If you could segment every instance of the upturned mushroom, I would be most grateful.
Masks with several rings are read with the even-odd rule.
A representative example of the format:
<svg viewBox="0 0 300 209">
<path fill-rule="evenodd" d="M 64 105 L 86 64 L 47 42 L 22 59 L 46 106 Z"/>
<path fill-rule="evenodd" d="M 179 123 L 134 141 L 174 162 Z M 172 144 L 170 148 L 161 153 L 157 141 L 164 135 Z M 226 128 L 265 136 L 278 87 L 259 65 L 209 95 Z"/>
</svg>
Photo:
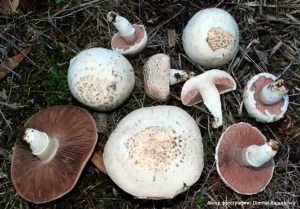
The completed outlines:
<svg viewBox="0 0 300 209">
<path fill-rule="evenodd" d="M 264 135 L 256 128 L 246 123 L 239 123 L 231 126 L 223 133 L 217 145 L 215 157 L 217 170 L 221 178 L 225 184 L 236 192 L 242 194 L 249 195 L 258 193 L 264 190 L 269 183 L 271 181 L 275 166 L 273 158 L 276 154 L 279 147 L 279 143 L 273 140 L 267 141 Z"/>
<path fill-rule="evenodd" d="M 223 121 L 222 116 L 222 110 L 221 105 L 220 94 L 223 94 L 232 91 L 236 89 L 236 84 L 234 80 L 231 75 L 226 72 L 221 70 L 214 69 L 207 71 L 204 73 L 191 78 L 184 84 L 181 93 L 181 100 L 183 104 L 187 106 L 191 106 L 199 103 L 203 101 L 205 105 L 214 117 L 213 128 L 217 128 L 222 125 Z"/>
<path fill-rule="evenodd" d="M 116 128 L 111 134 L 105 146 L 103 155 L 105 168 L 107 173 L 111 178 L 121 189 L 139 199 L 169 199 L 185 191 L 190 187 L 199 179 L 203 169 L 204 164 L 203 159 L 203 147 L 201 134 L 198 126 L 194 119 L 185 111 L 175 106 L 155 106 L 137 109 L 126 116 L 119 122 Z"/>
<path fill-rule="evenodd" d="M 256 119 L 256 121 L 261 122 L 268 123 L 277 121 L 283 117 L 287 110 L 289 102 L 288 92 L 294 88 L 294 84 L 288 81 L 282 79 L 276 80 L 276 76 L 269 73 L 259 73 L 253 77 L 248 81 L 244 90 L 244 94 L 243 96 L 245 108 L 250 116 Z"/>
<path fill-rule="evenodd" d="M 144 26 L 142 25 L 132 24 L 124 17 L 120 16 L 114 12 L 112 11 L 107 14 L 107 18 L 108 22 L 113 23 L 113 24 L 118 31 L 119 32 L 115 34 L 112 39 L 111 44 L 112 49 L 124 55 L 133 55 L 138 53 L 144 49 L 146 47 L 148 39 L 147 33 Z"/>
<path fill-rule="evenodd" d="M 122 104 L 130 95 L 134 87 L 135 79 L 134 71 L 128 60 L 121 54 L 115 51 L 102 48 L 92 48 L 80 52 L 80 53 L 71 59 L 68 71 L 68 85 L 71 93 L 79 102 L 96 110 L 103 111 L 113 110 Z"/>
<path fill-rule="evenodd" d="M 170 86 L 174 85 L 178 83 L 184 82 L 196 74 L 192 73 L 194 72 L 189 72 L 182 70 L 175 69 L 171 69 L 170 62 L 170 57 L 165 54 L 160 53 L 152 56 L 147 60 L 144 66 L 144 85 L 145 93 L 151 98 L 163 102 L 167 101 L 169 97 L 170 93 Z"/>
<path fill-rule="evenodd" d="M 208 8 L 202 10 L 198 12 L 190 19 L 188 23 L 184 29 L 182 39 L 184 49 L 189 58 L 195 62 L 205 67 L 210 68 L 214 68 L 219 67 L 226 64 L 231 60 L 232 60 L 238 51 L 239 41 L 239 29 L 237 24 L 233 17 L 229 13 L 224 10 L 216 8 Z"/>
<path fill-rule="evenodd" d="M 97 140 L 97 134 L 95 122 L 90 114 L 82 108 L 66 105 L 68 106 L 57 106 L 44 109 L 34 115 L 28 119 L 24 126 L 25 130 L 18 137 L 13 149 L 11 169 L 11 175 L 12 181 L 19 195 L 26 200 L 37 204 L 46 203 L 59 198 L 66 194 L 74 187 L 80 176 L 95 147 Z"/>
</svg>

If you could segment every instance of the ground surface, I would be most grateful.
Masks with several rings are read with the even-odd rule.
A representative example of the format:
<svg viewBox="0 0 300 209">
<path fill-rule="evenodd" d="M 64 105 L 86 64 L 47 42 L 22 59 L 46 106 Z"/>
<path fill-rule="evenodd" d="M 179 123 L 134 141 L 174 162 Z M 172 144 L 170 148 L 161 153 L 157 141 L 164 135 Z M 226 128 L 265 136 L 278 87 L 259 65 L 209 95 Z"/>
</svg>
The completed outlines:
<svg viewBox="0 0 300 209">
<path fill-rule="evenodd" d="M 240 112 L 243 86 L 250 77 L 260 72 L 269 72 L 278 75 L 284 72 L 283 77 L 293 82 L 298 86 L 290 94 L 291 102 L 286 116 L 290 118 L 294 127 L 300 127 L 300 91 L 299 48 L 300 1 L 259 1 L 255 2 L 241 1 L 152 0 L 125 0 L 119 8 L 114 1 L 100 0 L 58 0 L 38 1 L 34 0 L 26 14 L 5 16 L 0 16 L 0 57 L 12 57 L 24 48 L 31 46 L 31 51 L 15 70 L 18 75 L 11 73 L 0 81 L 0 109 L 7 121 L 0 115 L 0 208 L 77 208 L 215 208 L 215 206 L 209 206 L 207 202 L 240 201 L 259 201 L 296 202 L 294 208 L 300 208 L 300 137 L 295 134 L 290 136 L 280 131 L 282 121 L 266 125 L 256 122 L 249 117 L 243 107 Z M 142 67 L 147 57 L 156 53 L 166 53 L 170 55 L 173 67 L 191 70 L 200 74 L 203 69 L 191 63 L 186 57 L 183 50 L 181 40 L 182 31 L 188 20 L 199 10 L 208 7 L 217 7 L 225 9 L 233 15 L 240 27 L 240 50 L 233 63 L 222 68 L 232 74 L 238 85 L 237 90 L 222 96 L 224 119 L 224 125 L 216 130 L 211 127 L 212 118 L 203 104 L 188 108 L 183 106 L 179 100 L 182 85 L 172 86 L 172 99 L 164 104 L 179 106 L 191 114 L 198 123 L 202 133 L 205 153 L 205 166 L 199 181 L 186 192 L 171 200 L 156 201 L 136 200 L 118 188 L 108 177 L 97 170 L 92 164 L 88 163 L 78 183 L 69 194 L 56 201 L 43 205 L 34 205 L 25 201 L 18 196 L 10 178 L 10 167 L 12 150 L 15 140 L 13 136 L 17 127 L 22 126 L 29 117 L 41 109 L 59 104 L 71 104 L 81 106 L 71 95 L 68 89 L 66 78 L 69 60 L 81 50 L 91 47 L 102 47 L 109 48 L 111 38 L 115 30 L 106 20 L 107 12 L 113 10 L 128 18 L 132 22 L 145 24 L 149 35 L 149 42 L 145 50 L 135 57 L 128 58 L 135 70 L 136 78 L 136 86 L 130 98 L 119 108 L 108 113 L 108 129 L 106 134 L 100 134 L 96 151 L 102 151 L 107 138 L 120 119 L 133 110 L 142 107 L 162 104 L 148 98 L 143 91 Z M 264 192 L 251 196 L 239 195 L 227 187 L 220 179 L 215 167 L 214 153 L 217 142 L 223 131 L 230 125 L 241 121 L 249 123 L 257 127 L 270 139 L 277 139 L 282 146 L 275 158 L 276 167 L 273 178 Z M 177 35 L 175 47 L 169 45 L 170 35 L 174 28 Z M 257 208 L 258 206 L 252 205 L 244 208 Z M 291 63 L 288 70 L 283 71 Z M 259 206 L 264 208 L 269 206 Z"/>
</svg>

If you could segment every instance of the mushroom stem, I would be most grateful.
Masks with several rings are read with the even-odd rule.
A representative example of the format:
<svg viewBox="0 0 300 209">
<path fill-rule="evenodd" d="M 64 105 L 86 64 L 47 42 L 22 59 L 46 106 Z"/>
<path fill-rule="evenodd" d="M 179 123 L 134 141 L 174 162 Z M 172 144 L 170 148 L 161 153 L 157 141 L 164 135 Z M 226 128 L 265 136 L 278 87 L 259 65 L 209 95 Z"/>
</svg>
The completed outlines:
<svg viewBox="0 0 300 209">
<path fill-rule="evenodd" d="M 201 88 L 198 88 L 199 94 L 200 92 L 202 98 L 205 105 L 208 109 L 210 113 L 214 116 L 214 121 L 212 125 L 213 128 L 217 128 L 220 126 L 222 126 L 222 113 L 220 96 L 219 92 L 214 83 L 209 81 L 205 83 L 207 84 L 203 84 L 202 83 Z"/>
<path fill-rule="evenodd" d="M 107 18 L 108 22 L 113 23 L 113 24 L 122 38 L 123 38 L 126 43 L 126 44 L 130 45 L 135 43 L 137 39 L 137 37 L 135 33 L 135 29 L 129 21 L 124 17 L 120 16 L 114 12 L 112 11 L 107 14 Z"/>
<path fill-rule="evenodd" d="M 175 69 L 171 69 L 169 70 L 170 82 L 170 86 L 174 85 L 178 83 L 184 82 L 191 78 L 191 77 L 195 75 L 193 72 L 189 72 L 182 70 Z"/>
<path fill-rule="evenodd" d="M 238 164 L 242 166 L 245 166 L 260 167 L 264 164 L 270 160 L 275 156 L 277 152 L 279 147 L 279 143 L 277 141 L 271 140 L 270 141 L 265 143 L 265 144 L 259 146 L 257 145 L 252 145 L 248 147 L 242 148 L 237 149 L 235 152 L 235 159 Z"/>
<path fill-rule="evenodd" d="M 26 128 L 24 136 L 24 140 L 29 144 L 32 151 L 32 154 L 37 156 L 41 161 L 48 161 L 52 159 L 56 152 L 58 147 L 58 143 L 56 139 L 52 138 L 50 139 L 48 135 L 46 133 L 30 128 Z"/>
<path fill-rule="evenodd" d="M 283 79 L 278 79 L 280 80 L 271 83 L 267 85 L 263 88 L 259 94 L 259 97 L 262 103 L 266 105 L 270 105 L 274 104 L 279 101 L 293 88 L 293 84 L 292 84 L 289 82 L 284 81 Z"/>
</svg>

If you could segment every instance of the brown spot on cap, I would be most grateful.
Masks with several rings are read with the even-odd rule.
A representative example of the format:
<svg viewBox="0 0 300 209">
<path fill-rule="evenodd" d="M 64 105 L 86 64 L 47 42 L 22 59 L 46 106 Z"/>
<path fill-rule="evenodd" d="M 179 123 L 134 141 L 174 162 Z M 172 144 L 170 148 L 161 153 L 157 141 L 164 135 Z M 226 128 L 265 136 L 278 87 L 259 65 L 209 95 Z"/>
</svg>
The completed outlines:
<svg viewBox="0 0 300 209">
<path fill-rule="evenodd" d="M 215 51 L 221 48 L 225 48 L 225 47 L 229 46 L 233 47 L 234 43 L 234 41 L 233 37 L 230 33 L 223 29 L 219 27 L 215 28 L 212 28 L 208 33 L 207 41 L 212 50 Z"/>
<path fill-rule="evenodd" d="M 91 115 L 85 110 L 81 108 L 72 106 L 56 106 L 42 110 L 31 117 L 25 124 L 25 128 L 32 128 L 47 133 L 50 139 L 58 141 L 58 149 L 54 157 L 49 162 L 44 162 L 34 155 L 28 145 L 21 142 L 23 139 L 18 139 L 15 144 L 12 158 L 11 173 L 13 183 L 20 196 L 29 201 L 37 204 L 44 203 L 57 199 L 70 191 L 76 183 L 85 165 L 93 152 L 97 139 L 96 125 Z"/>
<path fill-rule="evenodd" d="M 241 166 L 236 162 L 235 157 L 235 151 L 240 148 L 244 148 L 253 145 L 262 145 L 266 143 L 266 139 L 259 130 L 246 123 L 241 123 L 230 126 L 223 134 L 220 139 L 216 149 L 216 158 L 217 164 L 216 164 L 218 172 L 224 182 L 231 188 L 235 191 L 242 194 L 255 194 L 263 190 L 270 181 L 272 177 L 274 169 L 274 163 L 273 159 L 267 162 L 262 166 L 257 168 L 253 167 L 249 167 Z"/>
</svg>

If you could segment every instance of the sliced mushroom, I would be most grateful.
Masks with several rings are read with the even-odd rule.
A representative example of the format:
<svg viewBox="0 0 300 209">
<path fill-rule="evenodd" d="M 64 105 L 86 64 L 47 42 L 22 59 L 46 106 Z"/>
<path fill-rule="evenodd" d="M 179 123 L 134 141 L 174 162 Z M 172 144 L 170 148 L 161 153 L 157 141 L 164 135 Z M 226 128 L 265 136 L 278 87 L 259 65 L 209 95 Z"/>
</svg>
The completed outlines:
<svg viewBox="0 0 300 209">
<path fill-rule="evenodd" d="M 144 26 L 142 25 L 131 24 L 125 17 L 120 16 L 114 12 L 110 11 L 107 15 L 107 19 L 109 23 L 110 21 L 115 26 L 118 31 L 119 32 L 115 34 L 112 39 L 111 44 L 112 49 L 124 55 L 133 55 L 138 53 L 144 49 L 146 47 L 148 39 L 147 33 Z"/>
<path fill-rule="evenodd" d="M 12 181 L 19 195 L 28 201 L 38 204 L 52 201 L 59 198 L 69 192 L 74 186 L 78 180 L 87 162 L 92 154 L 97 142 L 97 134 L 95 122 L 90 114 L 85 110 L 81 108 L 72 106 L 56 106 L 44 109 L 32 116 L 24 125 L 25 129 L 24 134 L 21 134 L 14 145 L 11 168 L 11 173 Z"/>
<path fill-rule="evenodd" d="M 208 8 L 202 10 L 198 12 L 190 19 L 183 32 L 182 41 L 184 49 L 189 58 L 195 62 L 205 67 L 212 68 L 219 67 L 227 63 L 232 60 L 238 51 L 239 41 L 239 29 L 237 24 L 233 17 L 229 13 L 224 10 L 216 8 Z"/>
<path fill-rule="evenodd" d="M 184 105 L 189 106 L 199 103 L 203 101 L 206 106 L 214 117 L 216 119 L 213 123 L 213 127 L 217 128 L 222 125 L 223 121 L 222 116 L 222 111 L 221 104 L 220 95 L 236 89 L 236 84 L 233 78 L 227 72 L 215 69 L 207 71 L 206 72 L 197 76 L 193 77 L 186 82 L 183 86 L 181 94 L 181 100 Z"/>
<path fill-rule="evenodd" d="M 129 114 L 121 120 L 110 136 L 104 148 L 104 163 L 106 171 L 113 181 L 123 190 L 137 198 L 158 199 L 167 199 L 172 198 L 178 194 L 184 192 L 198 180 L 203 170 L 203 147 L 201 134 L 198 126 L 194 119 L 187 113 L 183 110 L 174 106 L 156 106 L 137 109 Z"/>
<path fill-rule="evenodd" d="M 264 190 L 271 180 L 275 167 L 273 158 L 276 154 L 279 147 L 279 143 L 273 140 L 267 141 L 264 135 L 256 128 L 246 123 L 239 123 L 231 126 L 223 133 L 216 147 L 216 155 L 215 155 L 217 170 L 221 178 L 225 183 L 229 187 L 238 193 L 248 195 L 255 194 Z"/>
<path fill-rule="evenodd" d="M 282 118 L 283 118 L 287 110 L 289 102 L 288 92 L 294 87 L 294 84 L 288 81 L 284 81 L 283 79 L 276 80 L 276 76 L 269 73 L 261 73 L 256 75 L 248 81 L 244 90 L 244 104 L 247 111 L 250 116 L 256 119 L 256 121 L 261 122 L 268 123 L 277 121 Z"/>
<path fill-rule="evenodd" d="M 144 85 L 145 93 L 151 98 L 163 102 L 168 100 L 170 93 L 170 86 L 174 85 L 178 83 L 184 82 L 194 75 L 194 73 L 176 69 L 171 69 L 170 62 L 170 57 L 165 54 L 160 53 L 152 56 L 147 60 L 144 66 Z"/>
<path fill-rule="evenodd" d="M 103 111 L 113 110 L 122 104 L 130 95 L 134 87 L 135 79 L 134 71 L 128 60 L 118 52 L 102 48 L 92 48 L 83 51 L 73 58 L 71 59 L 68 71 L 68 85 L 71 93 L 79 102 L 96 110 Z"/>
</svg>

